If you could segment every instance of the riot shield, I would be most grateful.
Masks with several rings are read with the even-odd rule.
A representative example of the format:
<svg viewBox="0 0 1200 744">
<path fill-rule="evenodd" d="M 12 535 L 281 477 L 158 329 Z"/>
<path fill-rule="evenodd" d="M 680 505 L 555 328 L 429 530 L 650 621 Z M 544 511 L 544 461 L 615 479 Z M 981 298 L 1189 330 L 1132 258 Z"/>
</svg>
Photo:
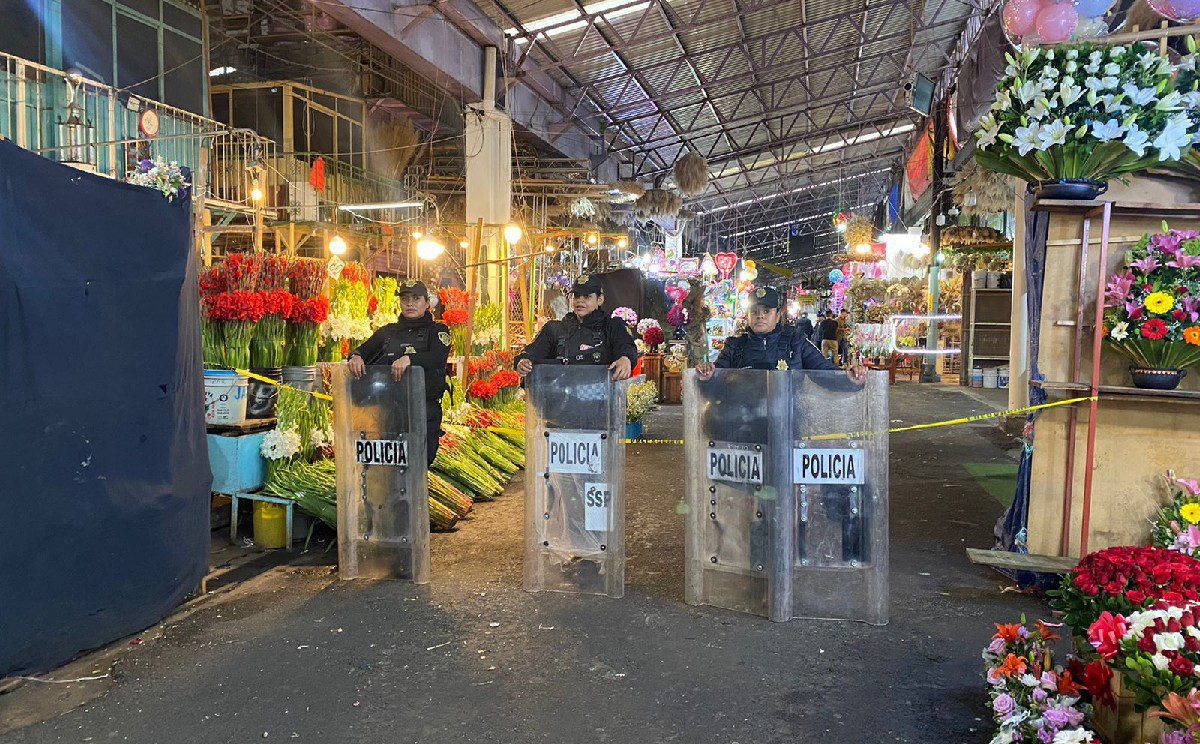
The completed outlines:
<svg viewBox="0 0 1200 744">
<path fill-rule="evenodd" d="M 889 451 L 888 380 L 885 372 L 870 372 L 863 386 L 852 384 L 842 372 L 787 372 L 790 381 L 790 419 L 793 442 L 791 482 L 795 505 L 795 549 L 792 568 L 791 617 L 858 620 L 879 626 L 888 623 L 888 463 Z"/>
<path fill-rule="evenodd" d="M 685 557 L 685 599 L 690 604 L 707 604 L 786 620 L 788 520 L 777 512 L 787 511 L 788 483 L 786 374 L 750 369 L 718 370 L 712 379 L 703 382 L 692 369 L 685 372 L 683 393 L 687 499 Z"/>
<path fill-rule="evenodd" d="M 411 365 L 398 383 L 394 380 L 389 366 L 368 366 L 362 378 L 353 379 L 345 363 L 333 365 L 334 446 L 337 469 L 339 575 L 343 578 L 394 578 L 427 584 L 429 577 L 429 528 L 426 451 L 426 411 L 423 369 Z"/>
<path fill-rule="evenodd" d="M 609 370 L 602 366 L 537 365 L 527 377 L 526 553 L 524 565 L 524 586 L 527 591 L 555 591 L 624 596 L 624 433 L 628 382 L 612 383 Z"/>
<path fill-rule="evenodd" d="M 690 370 L 684 379 L 685 454 L 687 462 L 686 599 L 689 604 L 707 604 L 763 615 L 777 622 L 797 617 L 856 619 L 880 625 L 887 622 L 887 380 L 873 373 L 865 385 L 855 384 L 842 372 L 718 370 L 712 380 L 702 381 Z"/>
</svg>

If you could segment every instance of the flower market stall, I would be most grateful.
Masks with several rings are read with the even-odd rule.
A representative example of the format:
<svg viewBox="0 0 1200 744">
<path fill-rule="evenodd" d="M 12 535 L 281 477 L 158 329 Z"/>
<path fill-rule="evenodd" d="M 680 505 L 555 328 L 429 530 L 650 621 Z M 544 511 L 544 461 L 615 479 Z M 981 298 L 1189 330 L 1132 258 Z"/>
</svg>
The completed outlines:
<svg viewBox="0 0 1200 744">
<path fill-rule="evenodd" d="M 336 527 L 336 480 L 330 431 L 331 412 L 322 365 L 339 362 L 375 330 L 397 320 L 396 278 L 372 275 L 362 264 L 274 255 L 234 253 L 207 270 L 201 278 L 206 376 L 210 381 L 207 418 L 221 436 L 209 436 L 215 466 L 219 488 L 255 502 L 255 539 L 260 547 L 284 547 L 291 541 L 282 531 L 281 504 L 254 499 L 254 492 L 293 502 L 300 511 L 331 527 Z M 470 513 L 475 503 L 496 498 L 524 463 L 524 406 L 518 398 L 519 379 L 512 369 L 512 353 L 487 349 L 499 324 L 499 307 L 485 306 L 476 309 L 478 331 L 471 340 L 475 354 L 443 400 L 443 444 L 429 474 L 430 527 L 448 530 Z M 441 319 L 450 326 L 454 351 L 464 358 L 470 324 L 467 292 L 445 287 L 439 291 Z M 239 437 L 252 445 L 231 455 L 227 436 Z M 237 407 L 230 400 L 249 387 Z"/>
</svg>

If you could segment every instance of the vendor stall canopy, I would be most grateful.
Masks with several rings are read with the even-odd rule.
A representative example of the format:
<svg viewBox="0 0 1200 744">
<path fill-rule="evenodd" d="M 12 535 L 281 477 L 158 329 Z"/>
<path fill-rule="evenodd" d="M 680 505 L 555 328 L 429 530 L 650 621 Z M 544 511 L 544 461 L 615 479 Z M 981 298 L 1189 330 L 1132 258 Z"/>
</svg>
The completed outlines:
<svg viewBox="0 0 1200 744">
<path fill-rule="evenodd" d="M 705 158 L 712 178 L 707 190 L 684 206 L 695 210 L 698 236 L 713 247 L 787 253 L 789 235 L 817 234 L 816 245 L 831 251 L 837 242 L 828 218 L 841 208 L 868 211 L 885 198 L 894 166 L 922 120 L 910 108 L 905 86 L 918 72 L 940 82 L 961 43 L 979 28 L 980 8 L 962 0 L 665 0 L 491 0 L 483 9 L 505 30 L 517 52 L 569 91 L 574 100 L 598 112 L 609 154 L 617 156 L 622 177 L 647 182 L 671 177 L 674 163 L 688 152 Z"/>
</svg>

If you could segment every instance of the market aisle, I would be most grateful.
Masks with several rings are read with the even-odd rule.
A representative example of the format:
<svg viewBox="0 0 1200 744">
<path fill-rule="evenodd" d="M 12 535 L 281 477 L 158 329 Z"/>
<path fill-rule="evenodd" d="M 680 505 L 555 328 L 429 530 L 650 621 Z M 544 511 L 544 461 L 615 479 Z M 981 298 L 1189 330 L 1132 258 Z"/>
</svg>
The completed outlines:
<svg viewBox="0 0 1200 744">
<path fill-rule="evenodd" d="M 522 511 L 519 490 L 486 505 L 456 533 L 434 536 L 434 584 L 422 589 L 399 583 L 337 583 L 324 569 L 281 571 L 266 592 L 203 610 L 124 658 L 118 687 L 81 710 L 1 738 L 0 742 L 128 741 L 133 742 L 241 742 L 286 739 L 339 742 L 756 742 L 986 742 L 979 651 L 999 621 L 1013 620 L 1023 611 L 1042 617 L 1038 602 L 998 591 L 1002 578 L 966 562 L 965 545 L 987 546 L 1000 506 L 961 465 L 965 462 L 1010 462 L 1003 435 L 991 424 L 898 435 L 892 442 L 892 623 L 886 627 L 803 621 L 781 624 L 711 608 L 686 607 L 682 600 L 682 525 L 674 510 L 680 498 L 681 464 L 677 447 L 637 446 L 630 448 L 627 595 L 623 600 L 527 594 L 520 589 Z M 893 418 L 908 423 L 982 412 L 985 406 L 953 389 L 903 385 L 893 388 Z M 650 423 L 648 436 L 675 436 L 680 421 L 677 408 L 661 411 Z"/>
</svg>

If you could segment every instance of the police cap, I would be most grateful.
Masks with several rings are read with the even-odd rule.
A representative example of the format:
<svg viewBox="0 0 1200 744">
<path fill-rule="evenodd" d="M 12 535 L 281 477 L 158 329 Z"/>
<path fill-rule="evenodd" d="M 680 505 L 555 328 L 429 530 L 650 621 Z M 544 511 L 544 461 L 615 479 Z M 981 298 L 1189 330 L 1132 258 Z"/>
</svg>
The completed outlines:
<svg viewBox="0 0 1200 744">
<path fill-rule="evenodd" d="M 769 309 L 777 309 L 781 307 L 781 295 L 775 288 L 769 287 L 760 287 L 751 292 L 750 296 L 751 304 L 757 306 Z"/>
<path fill-rule="evenodd" d="M 592 276 L 584 273 L 575 279 L 570 294 L 582 296 L 596 294 L 601 294 L 603 291 L 602 285 L 598 277 Z"/>
<path fill-rule="evenodd" d="M 407 279 L 399 283 L 397 291 L 397 296 L 411 295 L 429 300 L 429 294 L 425 284 L 422 281 L 414 279 Z"/>
</svg>

